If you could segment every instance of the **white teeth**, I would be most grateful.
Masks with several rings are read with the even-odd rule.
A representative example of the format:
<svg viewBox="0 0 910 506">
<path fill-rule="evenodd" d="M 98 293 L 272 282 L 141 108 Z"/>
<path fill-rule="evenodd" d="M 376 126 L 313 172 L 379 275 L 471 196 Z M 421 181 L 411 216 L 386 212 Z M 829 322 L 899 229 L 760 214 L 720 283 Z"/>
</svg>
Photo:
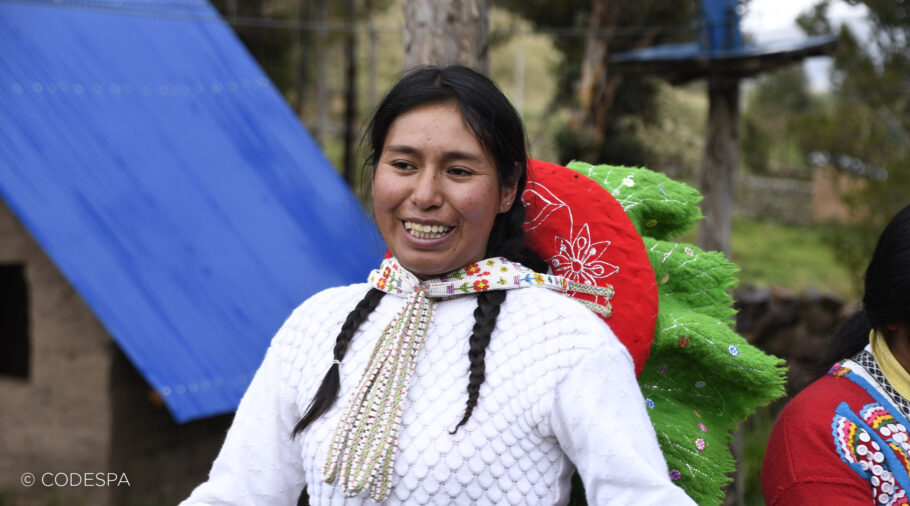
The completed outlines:
<svg viewBox="0 0 910 506">
<path fill-rule="evenodd" d="M 438 238 L 444 236 L 453 227 L 449 227 L 440 225 L 427 225 L 411 222 L 405 222 L 404 224 L 406 229 L 414 236 L 420 238 Z"/>
</svg>

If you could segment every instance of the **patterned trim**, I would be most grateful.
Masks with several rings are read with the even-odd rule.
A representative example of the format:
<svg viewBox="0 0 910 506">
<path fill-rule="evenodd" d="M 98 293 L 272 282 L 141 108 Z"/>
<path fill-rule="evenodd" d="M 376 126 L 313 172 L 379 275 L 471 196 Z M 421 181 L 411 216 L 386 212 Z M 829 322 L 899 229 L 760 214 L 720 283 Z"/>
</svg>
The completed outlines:
<svg viewBox="0 0 910 506">
<path fill-rule="evenodd" d="M 908 470 L 910 470 L 908 435 L 907 428 L 896 420 L 883 406 L 877 403 L 867 404 L 858 415 L 851 410 L 845 401 L 837 407 L 832 424 L 832 433 L 837 451 L 843 461 L 865 480 L 869 481 L 874 504 L 891 505 L 907 505 Z"/>
<path fill-rule="evenodd" d="M 383 261 L 379 269 L 373 270 L 369 276 L 368 281 L 374 287 L 391 294 L 405 297 L 422 288 L 430 298 L 444 298 L 492 290 L 499 290 L 535 286 L 547 288 L 572 296 L 596 313 L 608 319 L 612 314 L 612 306 L 609 302 L 615 294 L 612 285 L 601 286 L 573 281 L 561 276 L 538 273 L 522 265 L 501 257 L 488 258 L 433 279 L 422 281 L 403 267 L 393 256 Z M 605 303 L 601 304 L 576 297 L 575 294 L 585 294 L 603 298 Z"/>
<path fill-rule="evenodd" d="M 871 352 L 865 349 L 853 356 L 852 360 L 864 368 L 869 374 L 888 395 L 893 404 L 899 409 L 905 418 L 910 418 L 910 402 L 898 393 L 888 381 Z"/>
</svg>

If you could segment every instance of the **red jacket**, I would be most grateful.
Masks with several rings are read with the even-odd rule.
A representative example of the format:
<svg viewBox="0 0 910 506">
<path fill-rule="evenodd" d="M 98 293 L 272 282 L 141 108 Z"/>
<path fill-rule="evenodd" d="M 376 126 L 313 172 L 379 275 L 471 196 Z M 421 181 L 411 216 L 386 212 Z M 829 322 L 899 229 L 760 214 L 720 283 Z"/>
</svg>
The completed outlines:
<svg viewBox="0 0 910 506">
<path fill-rule="evenodd" d="M 900 410 L 865 379 L 851 370 L 861 368 L 856 362 L 847 361 L 832 368 L 829 374 L 813 383 L 791 400 L 775 423 L 763 462 L 762 485 L 765 501 L 769 506 L 788 505 L 838 504 L 843 506 L 879 504 L 908 504 L 907 492 L 910 487 L 910 447 L 907 429 L 910 425 Z"/>
</svg>

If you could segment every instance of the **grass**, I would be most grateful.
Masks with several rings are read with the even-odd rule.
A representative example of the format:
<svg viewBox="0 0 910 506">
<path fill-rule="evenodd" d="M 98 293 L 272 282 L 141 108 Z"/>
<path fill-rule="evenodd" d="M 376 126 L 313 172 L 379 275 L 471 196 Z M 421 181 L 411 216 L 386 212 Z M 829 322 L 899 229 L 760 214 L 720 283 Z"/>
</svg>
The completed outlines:
<svg viewBox="0 0 910 506">
<path fill-rule="evenodd" d="M 795 292 L 802 292 L 811 287 L 822 292 L 829 292 L 844 298 L 855 298 L 857 294 L 848 271 L 837 259 L 833 251 L 823 240 L 823 230 L 819 227 L 802 227 L 746 220 L 734 220 L 732 239 L 732 259 L 742 269 L 738 276 L 741 283 L 765 287 L 774 286 L 787 288 Z"/>
<path fill-rule="evenodd" d="M 808 227 L 741 219 L 734 219 L 732 234 L 732 259 L 741 269 L 737 276 L 740 285 L 751 285 L 765 288 L 773 287 L 786 289 L 798 294 L 812 288 L 819 292 L 832 294 L 844 299 L 855 299 L 859 295 L 847 268 L 839 262 L 833 250 L 823 239 L 825 232 L 824 227 Z M 681 241 L 696 243 L 697 232 L 693 230 L 681 237 Z"/>
</svg>

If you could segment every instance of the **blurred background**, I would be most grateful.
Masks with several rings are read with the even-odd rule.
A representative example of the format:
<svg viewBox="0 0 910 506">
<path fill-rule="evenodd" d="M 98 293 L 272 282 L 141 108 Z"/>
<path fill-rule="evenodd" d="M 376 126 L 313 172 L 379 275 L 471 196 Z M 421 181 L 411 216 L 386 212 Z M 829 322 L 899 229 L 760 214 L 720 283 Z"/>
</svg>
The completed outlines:
<svg viewBox="0 0 910 506">
<path fill-rule="evenodd" d="M 571 160 L 647 167 L 702 188 L 707 199 L 729 202 L 704 225 L 723 229 L 720 242 L 711 243 L 696 229 L 679 240 L 721 249 L 741 268 L 736 293 L 738 331 L 750 342 L 787 360 L 790 368 L 788 394 L 793 395 L 819 374 L 818 358 L 835 327 L 858 307 L 864 268 L 881 228 L 910 198 L 910 4 L 905 0 L 747 0 L 703 3 L 695 0 L 497 0 L 470 4 L 489 20 L 478 66 L 487 69 L 526 120 L 532 158 L 566 164 Z M 406 64 L 406 43 L 421 43 L 408 26 L 436 4 L 410 0 L 212 0 L 212 5 L 268 76 L 283 99 L 313 137 L 336 172 L 366 205 L 359 136 L 375 105 Z M 230 418 L 222 414 L 203 427 L 197 420 L 173 429 L 167 444 L 175 447 L 193 440 L 192 455 L 172 453 L 182 463 L 183 481 L 160 488 L 158 495 L 112 493 L 85 498 L 79 490 L 29 496 L 19 487 L 17 466 L 7 460 L 0 488 L 0 504 L 166 504 L 185 495 L 206 473 Z M 738 460 L 737 477 L 727 494 L 727 504 L 763 505 L 758 477 L 766 440 L 782 401 L 761 409 L 743 424 L 734 444 Z M 123 369 L 133 382 L 133 394 L 148 398 L 164 414 L 159 387 L 150 388 L 122 354 L 114 352 L 111 370 Z M 705 188 L 704 173 L 712 169 L 712 142 L 732 143 L 737 149 L 721 157 L 730 187 Z M 719 47 L 707 40 L 706 3 L 720 3 L 727 37 Z M 119 2 L 65 1 L 37 2 L 58 8 L 118 10 Z M 741 51 L 733 60 L 704 64 L 713 51 Z M 728 100 L 725 116 L 711 120 L 715 100 Z M 18 436 L 5 432 L 7 446 L 22 446 Z M 164 465 L 160 455 L 137 470 Z M 733 25 L 741 29 L 741 41 L 729 38 Z M 198 443 L 203 433 L 216 435 L 211 442 Z M 668 48 L 669 53 L 647 53 L 648 48 Z M 0 0 L 1 6 L 31 2 Z M 685 53 L 689 43 L 696 43 L 695 53 Z"/>
</svg>

